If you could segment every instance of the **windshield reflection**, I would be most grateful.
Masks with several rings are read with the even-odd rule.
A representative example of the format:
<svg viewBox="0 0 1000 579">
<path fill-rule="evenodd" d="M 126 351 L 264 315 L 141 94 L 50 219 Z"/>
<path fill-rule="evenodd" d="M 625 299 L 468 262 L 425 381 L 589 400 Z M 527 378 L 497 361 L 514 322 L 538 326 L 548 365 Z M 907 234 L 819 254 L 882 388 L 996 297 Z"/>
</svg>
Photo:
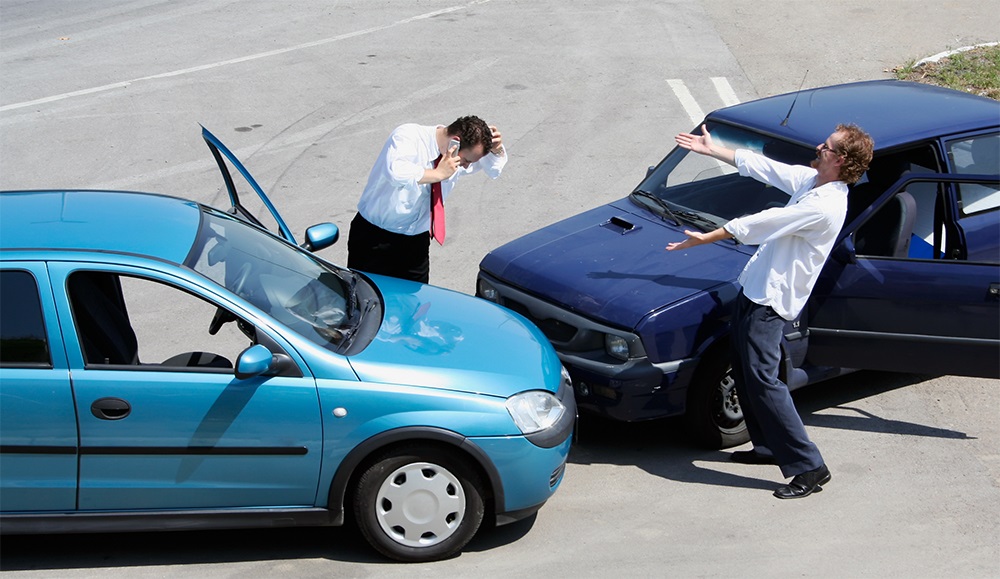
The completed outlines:
<svg viewBox="0 0 1000 579">
<path fill-rule="evenodd" d="M 696 154 L 678 147 L 645 179 L 631 196 L 635 202 L 671 219 L 680 219 L 706 230 L 721 226 L 733 218 L 758 212 L 769 207 L 784 206 L 789 199 L 788 195 L 777 189 L 756 181 L 740 177 L 735 167 L 707 156 Z M 728 125 L 709 123 L 708 128 L 714 142 L 731 149 L 748 149 L 785 163 L 807 165 L 816 155 L 812 149 Z M 664 203 L 670 211 L 663 209 Z"/>
<path fill-rule="evenodd" d="M 261 310 L 313 342 L 335 351 L 347 342 L 360 320 L 360 316 L 352 289 L 355 281 L 345 282 L 343 275 L 351 278 L 355 275 L 346 270 L 342 272 L 333 270 L 308 254 L 261 231 L 255 227 L 216 211 L 205 209 L 201 230 L 186 265 L 255 305 Z"/>
</svg>

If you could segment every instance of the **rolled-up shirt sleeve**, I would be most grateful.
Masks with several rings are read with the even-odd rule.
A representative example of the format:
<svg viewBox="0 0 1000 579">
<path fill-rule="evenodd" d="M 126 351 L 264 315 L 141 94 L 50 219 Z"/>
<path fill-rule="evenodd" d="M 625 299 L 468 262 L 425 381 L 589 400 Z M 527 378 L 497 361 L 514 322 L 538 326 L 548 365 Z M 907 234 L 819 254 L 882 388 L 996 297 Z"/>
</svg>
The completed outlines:
<svg viewBox="0 0 1000 579">
<path fill-rule="evenodd" d="M 397 187 L 404 187 L 413 188 L 418 186 L 419 180 L 423 177 L 425 169 L 420 159 L 417 143 L 414 139 L 402 137 L 398 132 L 392 135 L 385 154 L 388 176 Z"/>
<path fill-rule="evenodd" d="M 753 178 L 758 181 L 769 184 L 790 195 L 799 190 L 810 188 L 815 181 L 817 171 L 813 168 L 800 165 L 790 165 L 772 160 L 764 156 L 745 149 L 740 149 L 735 152 L 734 160 L 740 175 Z"/>
<path fill-rule="evenodd" d="M 724 228 L 740 242 L 747 245 L 759 245 L 774 239 L 791 235 L 808 236 L 809 232 L 830 228 L 830 221 L 827 215 L 819 208 L 810 203 L 802 203 L 794 205 L 764 210 L 758 213 L 734 219 L 725 224 Z"/>
</svg>

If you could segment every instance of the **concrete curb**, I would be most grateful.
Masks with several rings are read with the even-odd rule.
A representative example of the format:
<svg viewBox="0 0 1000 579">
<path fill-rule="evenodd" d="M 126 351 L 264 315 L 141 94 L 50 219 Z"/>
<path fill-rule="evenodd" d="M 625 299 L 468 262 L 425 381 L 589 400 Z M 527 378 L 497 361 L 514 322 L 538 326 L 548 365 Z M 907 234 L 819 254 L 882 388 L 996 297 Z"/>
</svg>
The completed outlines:
<svg viewBox="0 0 1000 579">
<path fill-rule="evenodd" d="M 998 45 L 1000 42 L 992 42 L 988 43 L 984 43 L 960 48 L 939 53 L 925 58 L 915 63 L 914 67 L 919 67 L 925 64 L 937 62 L 943 58 L 978 48 Z"/>
</svg>

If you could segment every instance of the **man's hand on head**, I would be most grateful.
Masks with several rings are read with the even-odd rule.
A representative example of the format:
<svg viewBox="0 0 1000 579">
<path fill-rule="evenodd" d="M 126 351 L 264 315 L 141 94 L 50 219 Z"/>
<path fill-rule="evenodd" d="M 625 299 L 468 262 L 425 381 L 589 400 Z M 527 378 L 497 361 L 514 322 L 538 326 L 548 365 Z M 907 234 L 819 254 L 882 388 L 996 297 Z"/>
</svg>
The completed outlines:
<svg viewBox="0 0 1000 579">
<path fill-rule="evenodd" d="M 492 145 L 490 149 L 490 152 L 497 156 L 503 156 L 505 152 L 503 147 L 501 131 L 495 126 L 491 125 L 490 127 L 492 135 Z"/>
</svg>

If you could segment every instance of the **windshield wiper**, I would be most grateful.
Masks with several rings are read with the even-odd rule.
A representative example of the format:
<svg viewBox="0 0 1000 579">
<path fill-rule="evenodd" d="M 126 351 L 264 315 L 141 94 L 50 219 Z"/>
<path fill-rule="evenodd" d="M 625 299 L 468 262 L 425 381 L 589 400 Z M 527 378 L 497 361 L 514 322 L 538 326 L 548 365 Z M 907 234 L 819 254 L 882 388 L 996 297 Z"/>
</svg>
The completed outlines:
<svg viewBox="0 0 1000 579">
<path fill-rule="evenodd" d="M 350 347 L 358 333 L 358 331 L 364 318 L 377 304 L 376 300 L 367 299 L 363 308 L 359 310 L 359 314 L 356 325 L 345 332 L 345 336 L 340 346 L 341 350 L 345 350 Z"/>
<path fill-rule="evenodd" d="M 642 190 L 637 189 L 630 194 L 632 195 L 653 201 L 656 206 L 661 209 L 662 213 L 661 218 L 668 218 L 674 222 L 674 225 L 679 227 L 682 223 L 680 221 L 665 201 L 652 193 Z"/>
<path fill-rule="evenodd" d="M 358 277 L 356 273 L 351 272 L 352 275 L 350 283 L 348 287 L 348 295 L 346 301 L 347 312 L 346 319 L 349 320 L 353 317 L 353 313 L 357 306 L 356 286 Z"/>
<path fill-rule="evenodd" d="M 704 232 L 712 231 L 718 228 L 720 226 L 714 221 L 697 212 L 683 210 L 675 210 L 673 214 L 690 223 L 698 227 Z"/>
<path fill-rule="evenodd" d="M 674 223 L 674 225 L 680 227 L 682 220 L 695 226 L 703 232 L 707 232 L 712 231 L 718 228 L 720 224 L 698 212 L 689 210 L 671 209 L 668 202 L 644 190 L 634 190 L 632 195 L 653 201 L 663 212 L 662 218 L 666 219 L 668 216 Z M 734 243 L 739 244 L 737 240 L 733 238 Z"/>
</svg>

